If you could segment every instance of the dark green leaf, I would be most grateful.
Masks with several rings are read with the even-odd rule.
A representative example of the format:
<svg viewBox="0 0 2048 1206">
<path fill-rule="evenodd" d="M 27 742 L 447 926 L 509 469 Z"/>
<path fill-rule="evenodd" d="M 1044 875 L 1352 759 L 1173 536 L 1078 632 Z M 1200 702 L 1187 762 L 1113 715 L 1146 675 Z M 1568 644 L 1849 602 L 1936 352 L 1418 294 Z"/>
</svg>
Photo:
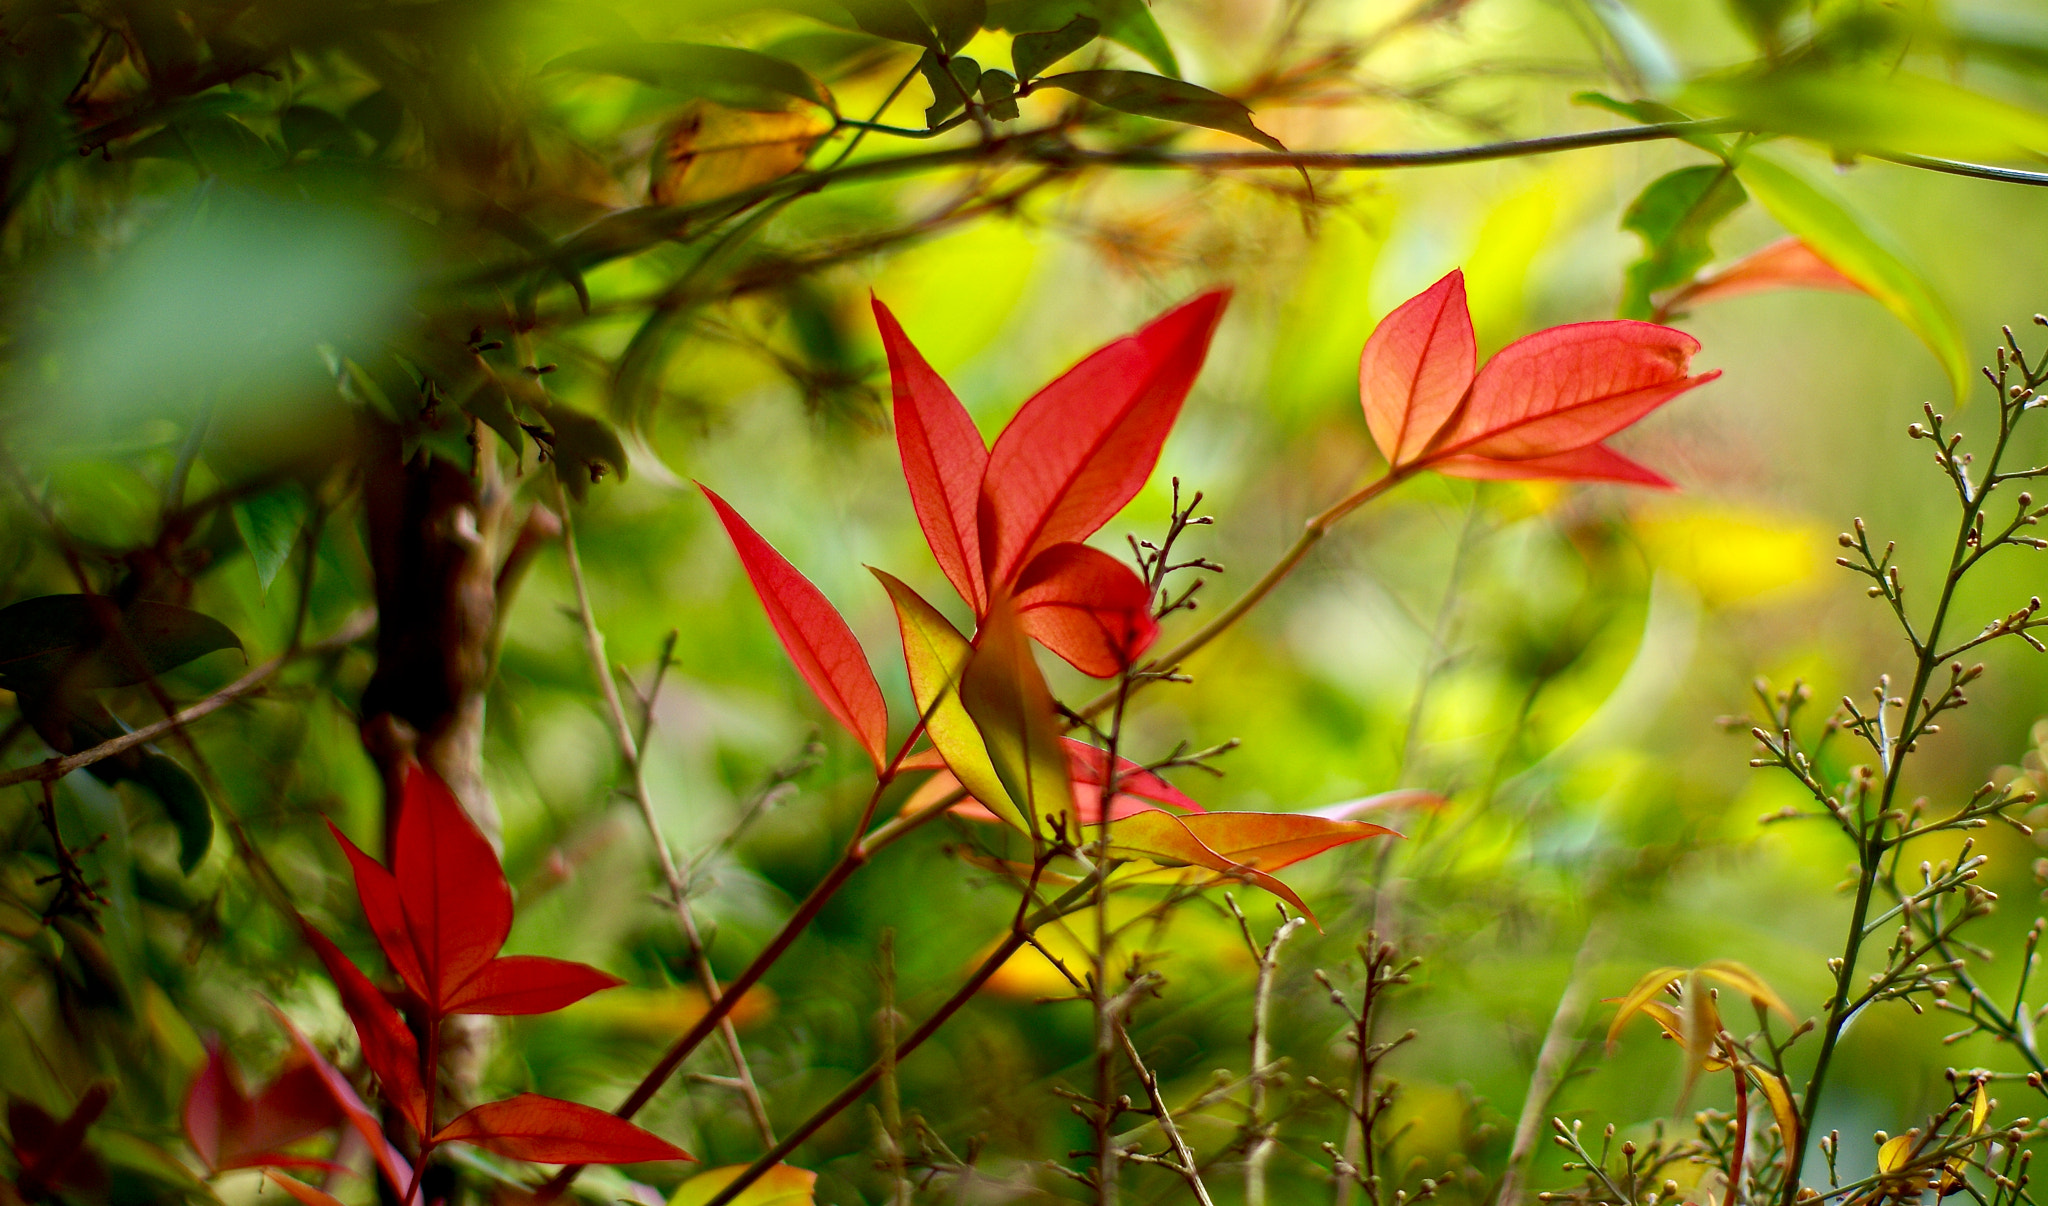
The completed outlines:
<svg viewBox="0 0 2048 1206">
<path fill-rule="evenodd" d="M 192 113 L 135 143 L 124 152 L 130 158 L 163 158 L 184 160 L 206 173 L 216 175 L 248 174 L 275 166 L 280 158 L 277 148 L 241 122 L 224 113 Z"/>
<path fill-rule="evenodd" d="M 781 108 L 789 97 L 814 104 L 836 113 L 836 101 L 821 82 L 793 63 L 742 48 L 700 44 L 628 42 L 607 44 L 572 52 L 548 63 L 547 71 L 576 70 L 617 75 L 739 108 Z"/>
<path fill-rule="evenodd" d="M 551 454 L 558 477 L 571 496 L 579 501 L 584 498 L 590 485 L 609 473 L 615 474 L 622 480 L 627 476 L 628 460 L 623 444 L 612 427 L 603 421 L 561 405 L 549 407 L 547 416 L 552 438 Z"/>
<path fill-rule="evenodd" d="M 1092 42 L 1101 32 L 1100 22 L 1091 16 L 1079 15 L 1057 30 L 1017 34 L 1012 43 L 1012 56 L 1017 78 L 1024 80 L 1034 79 L 1048 67 Z"/>
<path fill-rule="evenodd" d="M 360 134 L 339 116 L 327 110 L 307 105 L 294 105 L 285 109 L 280 116 L 280 131 L 288 150 L 294 155 L 313 154 L 335 154 L 354 156 L 361 154 Z"/>
<path fill-rule="evenodd" d="M 71 690 L 131 685 L 217 650 L 242 647 L 238 638 L 218 621 L 200 613 L 165 603 L 138 600 L 122 612 L 107 596 L 43 595 L 0 610 L 0 683 L 14 690 L 61 682 Z"/>
<path fill-rule="evenodd" d="M 212 841 L 214 826 L 209 800 L 202 786 L 181 763 L 167 755 L 147 748 L 133 778 L 156 796 L 179 836 L 179 865 L 188 875 L 206 855 Z"/>
<path fill-rule="evenodd" d="M 922 0 L 922 6 L 937 34 L 942 49 L 949 54 L 958 51 L 982 28 L 987 16 L 986 0 Z"/>
<path fill-rule="evenodd" d="M 512 400 L 504 385 L 493 375 L 487 375 L 462 403 L 462 408 L 469 414 L 493 430 L 514 452 L 516 457 L 523 456 L 525 435 Z"/>
<path fill-rule="evenodd" d="M 1710 238 L 1716 226 L 1744 204 L 1748 197 L 1732 170 L 1723 164 L 1687 167 L 1658 178 L 1645 188 L 1622 218 L 1622 227 L 1643 237 L 1645 255 L 1629 268 L 1620 313 L 1623 318 L 1648 319 L 1654 313 L 1651 294 L 1686 283 L 1713 258 Z"/>
<path fill-rule="evenodd" d="M 1061 30 L 1078 17 L 1085 16 L 1097 21 L 1102 35 L 1136 52 L 1162 73 L 1177 77 L 1180 71 L 1174 53 L 1156 23 L 1145 0 L 990 0 L 987 27 L 1018 33 Z"/>
<path fill-rule="evenodd" d="M 1257 128 L 1251 121 L 1251 111 L 1238 101 L 1184 81 L 1132 71 L 1102 70 L 1064 73 L 1039 80 L 1041 86 L 1061 88 L 1123 112 L 1230 132 L 1276 151 L 1286 151 L 1283 144 Z"/>
<path fill-rule="evenodd" d="M 925 19 L 907 0 L 840 0 L 860 28 L 874 35 L 936 51 L 941 49 L 939 39 Z"/>
<path fill-rule="evenodd" d="M 1007 72 L 992 68 L 983 71 L 979 80 L 978 91 L 991 116 L 999 120 L 1014 120 L 1020 115 L 1016 102 L 1017 80 Z"/>
<path fill-rule="evenodd" d="M 397 136 L 404 113 L 404 106 L 398 97 L 387 88 L 367 95 L 350 106 L 346 114 L 347 120 L 372 138 L 378 151 L 382 150 Z"/>
<path fill-rule="evenodd" d="M 1819 256 L 1883 304 L 1931 349 L 1948 375 L 1958 401 L 1965 399 L 1974 379 L 1967 343 L 1945 302 L 1882 233 L 1822 186 L 1789 167 L 1752 152 L 1737 167 L 1743 181 L 1754 198 L 1791 233 L 1800 237 Z"/>
<path fill-rule="evenodd" d="M 235 502 L 231 508 L 234 524 L 250 554 L 261 586 L 265 593 L 287 560 L 309 513 L 307 501 L 301 488 L 292 482 Z"/>
<path fill-rule="evenodd" d="M 933 93 L 933 103 L 926 111 L 927 127 L 935 127 L 963 107 L 965 97 L 971 95 L 979 85 L 981 73 L 979 66 L 973 59 L 963 56 L 950 60 L 947 70 L 941 71 L 935 56 L 928 53 L 920 63 L 920 69 Z"/>
</svg>

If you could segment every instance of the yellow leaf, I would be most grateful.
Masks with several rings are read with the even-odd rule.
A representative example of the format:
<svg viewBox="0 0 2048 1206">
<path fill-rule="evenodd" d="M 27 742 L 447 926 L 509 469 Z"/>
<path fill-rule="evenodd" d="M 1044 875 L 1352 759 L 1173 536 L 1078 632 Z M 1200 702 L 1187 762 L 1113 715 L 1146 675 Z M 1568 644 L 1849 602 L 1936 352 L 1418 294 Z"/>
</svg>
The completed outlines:
<svg viewBox="0 0 2048 1206">
<path fill-rule="evenodd" d="M 734 109 L 701 99 L 686 106 L 658 145 L 650 182 L 650 198 L 656 205 L 686 205 L 726 196 L 785 176 L 802 168 L 817 141 L 832 129 L 829 117 L 811 108 L 790 112 L 768 112 Z"/>
<path fill-rule="evenodd" d="M 1972 1112 L 1972 1124 L 1971 1131 L 1973 1135 L 1982 1131 L 1988 1116 L 1990 1105 L 1984 1082 L 1980 1081 L 1975 1090 Z"/>
<path fill-rule="evenodd" d="M 1904 1163 L 1914 1144 L 1916 1132 L 1909 1131 L 1888 1140 L 1880 1149 L 1878 1156 L 1878 1171 L 1882 1174 L 1889 1174 L 1900 1168 Z"/>
<path fill-rule="evenodd" d="M 1684 1021 L 1678 1010 L 1660 1001 L 1653 1000 L 1641 1006 L 1641 1012 L 1652 1018 L 1668 1038 L 1682 1043 L 1684 1038 Z M 1701 1067 L 1706 1071 L 1721 1071 L 1729 1066 L 1726 1060 L 1710 1055 Z"/>
<path fill-rule="evenodd" d="M 1669 984 L 1686 973 L 1684 968 L 1667 966 L 1659 968 L 1643 976 L 1625 997 L 1619 998 L 1619 1007 L 1610 1027 L 1606 1041 L 1608 1053 L 1611 1055 L 1620 1033 L 1627 1022 Z"/>
<path fill-rule="evenodd" d="M 1731 960 L 1714 960 L 1701 965 L 1698 970 L 1700 974 L 1715 979 L 1747 996 L 1754 1002 L 1780 1014 L 1787 1023 L 1796 1025 L 1796 1020 L 1790 1009 L 1767 983 L 1753 971 L 1742 964 Z"/>
<path fill-rule="evenodd" d="M 1749 1064 L 1748 1071 L 1766 1097 L 1783 1137 L 1783 1147 L 1788 1152 L 1797 1151 L 1799 1146 L 1799 1116 L 1786 1083 L 1772 1071 Z"/>
<path fill-rule="evenodd" d="M 776 1164 L 732 1201 L 731 1206 L 815 1206 L 814 1189 L 817 1173 L 784 1164 Z M 683 1183 L 669 1201 L 669 1206 L 703 1206 L 747 1169 L 748 1165 L 731 1165 L 703 1172 Z"/>
<path fill-rule="evenodd" d="M 960 698 L 959 684 L 974 648 L 940 613 L 908 586 L 884 571 L 871 569 L 890 595 L 897 613 L 911 689 L 920 714 L 926 718 L 926 732 L 956 779 L 972 797 L 1005 822 L 1029 834 L 1031 827 L 1004 787 L 981 734 Z"/>
<path fill-rule="evenodd" d="M 1072 795 L 1071 769 L 1053 699 L 1008 598 L 993 599 L 959 683 L 958 698 L 973 721 L 998 778 L 1035 837 L 1049 838 L 1063 833 L 1070 839 L 1079 837 Z M 985 805 L 990 802 L 971 787 Z"/>
</svg>

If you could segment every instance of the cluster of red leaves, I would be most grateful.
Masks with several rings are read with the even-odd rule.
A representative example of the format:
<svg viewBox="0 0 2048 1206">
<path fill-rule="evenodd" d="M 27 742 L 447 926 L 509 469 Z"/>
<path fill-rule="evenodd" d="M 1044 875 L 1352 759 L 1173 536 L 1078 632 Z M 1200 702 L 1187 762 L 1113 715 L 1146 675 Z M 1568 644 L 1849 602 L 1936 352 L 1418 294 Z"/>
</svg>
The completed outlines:
<svg viewBox="0 0 2048 1206">
<path fill-rule="evenodd" d="M 465 1142 L 507 1158 L 544 1163 L 620 1163 L 690 1159 L 681 1149 L 607 1112 L 530 1093 L 475 1106 L 443 1124 L 435 1116 L 434 1067 L 442 1023 L 454 1014 L 528 1015 L 551 1012 L 622 981 L 587 965 L 548 958 L 500 955 L 513 918 L 513 897 L 496 853 L 444 783 L 415 765 L 406 772 L 391 869 L 386 868 L 333 830 L 351 864 L 366 921 L 403 990 L 387 995 L 323 934 L 309 924 L 302 929 L 335 983 L 383 1095 L 416 1136 L 423 1156 L 442 1143 Z M 295 1040 L 300 1058 L 252 1104 L 224 1061 L 210 1061 L 188 1099 L 187 1128 L 195 1149 L 214 1168 L 289 1165 L 275 1148 L 303 1136 L 315 1113 L 308 1102 L 315 1084 L 378 1155 L 379 1166 L 400 1194 L 409 1194 L 416 1179 L 346 1080 L 280 1015 Z M 403 1003 L 429 1041 L 425 1052 L 393 997 Z M 285 1186 L 302 1201 L 313 1201 L 311 1186 Z M 265 1119 L 271 1105 L 282 1107 L 282 1117 Z"/>
<path fill-rule="evenodd" d="M 17 1171 L 13 1182 L 0 1181 L 0 1206 L 40 1201 L 66 1190 L 89 1192 L 105 1187 L 107 1169 L 86 1144 L 86 1132 L 104 1111 L 111 1097 L 111 1086 L 103 1082 L 91 1085 L 66 1117 L 60 1120 L 28 1100 L 10 1096 L 5 1111 Z"/>
<path fill-rule="evenodd" d="M 1360 365 L 1361 398 L 1369 428 L 1393 475 L 1429 470 L 1471 478 L 1603 481 L 1671 488 L 1668 479 L 1608 448 L 1603 441 L 1678 395 L 1719 375 L 1688 375 L 1689 362 L 1700 346 L 1691 336 L 1668 327 L 1624 319 L 1552 327 L 1511 343 L 1479 369 L 1462 273 L 1455 270 L 1387 315 L 1367 340 Z"/>
</svg>

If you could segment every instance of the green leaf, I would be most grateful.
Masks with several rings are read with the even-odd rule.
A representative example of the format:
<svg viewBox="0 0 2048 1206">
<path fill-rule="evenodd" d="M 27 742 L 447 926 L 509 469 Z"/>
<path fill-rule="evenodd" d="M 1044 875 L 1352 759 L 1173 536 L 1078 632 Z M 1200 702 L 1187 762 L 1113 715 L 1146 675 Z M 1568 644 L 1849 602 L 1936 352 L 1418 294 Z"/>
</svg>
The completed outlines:
<svg viewBox="0 0 2048 1206">
<path fill-rule="evenodd" d="M 907 585 L 883 571 L 869 567 L 890 595 L 897 615 L 911 689 L 928 737 L 966 791 L 1002 820 L 1028 835 L 1032 827 L 1009 795 L 972 716 L 960 699 L 960 679 L 975 649 L 934 607 Z"/>
<path fill-rule="evenodd" d="M 1039 86 L 1065 89 L 1109 107 L 1132 114 L 1225 131 L 1277 151 L 1286 151 L 1285 145 L 1257 128 L 1251 121 L 1251 111 L 1240 102 L 1185 81 L 1133 71 L 1099 70 L 1065 73 L 1040 79 Z"/>
<path fill-rule="evenodd" d="M 287 149 L 293 154 L 340 154 L 353 157 L 361 154 L 360 133 L 339 116 L 325 109 L 307 105 L 291 105 L 279 116 L 280 132 Z"/>
<path fill-rule="evenodd" d="M 1018 80 L 1033 80 L 1048 67 L 1092 42 L 1101 32 L 1101 23 L 1092 16 L 1079 15 L 1057 30 L 1019 34 L 1012 40 L 1012 57 Z"/>
<path fill-rule="evenodd" d="M 277 488 L 234 502 L 231 509 L 234 524 L 250 554 L 262 589 L 265 594 L 287 560 L 310 511 L 305 495 L 296 483 L 288 483 Z"/>
<path fill-rule="evenodd" d="M 1723 164 L 1686 167 L 1659 178 L 1646 187 L 1624 215 L 1621 226 L 1642 236 L 1646 254 L 1629 268 L 1620 313 L 1623 318 L 1648 319 L 1654 311 L 1650 294 L 1685 284 L 1713 258 L 1710 238 L 1716 226 L 1742 206 L 1748 197 L 1732 170 Z"/>
<path fill-rule="evenodd" d="M 927 53 L 918 65 L 933 93 L 934 102 L 926 111 L 927 127 L 935 127 L 964 106 L 963 96 L 972 94 L 980 83 L 981 69 L 974 59 L 963 56 L 951 59 L 943 71 L 935 55 Z"/>
<path fill-rule="evenodd" d="M 1588 0 L 1588 7 L 1643 84 L 1654 90 L 1666 89 L 1680 80 L 1682 75 L 1673 55 L 1649 24 L 1624 0 Z"/>
<path fill-rule="evenodd" d="M 346 113 L 347 120 L 372 138 L 379 152 L 398 135 L 404 113 L 404 104 L 390 89 L 382 89 L 367 95 L 350 106 Z"/>
<path fill-rule="evenodd" d="M 207 174 L 228 175 L 255 173 L 276 166 L 281 156 L 277 147 L 230 115 L 217 112 L 189 113 L 125 149 L 126 157 L 182 159 Z"/>
<path fill-rule="evenodd" d="M 1694 120 L 1691 115 L 1657 101 L 1644 99 L 1626 102 L 1597 91 L 1582 91 L 1573 96 L 1574 103 L 1600 108 L 1643 124 L 1662 124 Z M 1682 140 L 1722 159 L 1728 157 L 1725 146 L 1719 137 L 1711 133 L 1692 133 L 1681 136 Z"/>
<path fill-rule="evenodd" d="M 546 413 L 552 436 L 551 454 L 558 477 L 571 496 L 581 502 L 589 487 L 608 473 L 615 473 L 623 481 L 628 474 L 628 459 L 624 446 L 613 428 L 606 422 L 562 405 L 551 405 Z"/>
<path fill-rule="evenodd" d="M 1968 396 L 1973 376 L 1967 344 L 1949 308 L 1883 233 L 1871 226 L 1821 185 L 1788 166 L 1752 152 L 1737 168 L 1751 195 L 1787 230 L 1803 239 L 1814 252 L 1877 299 L 1924 342 L 1944 368 L 1959 402 Z"/>
<path fill-rule="evenodd" d="M 1033 836 L 1047 839 L 1063 833 L 1070 838 L 1078 836 L 1073 803 L 1070 765 L 1053 699 L 1033 656 L 1030 643 L 1007 600 L 997 600 L 977 635 L 976 646 L 961 678 L 958 695 L 975 724 L 1008 797 L 1031 822 Z"/>
<path fill-rule="evenodd" d="M 549 62 L 545 71 L 576 70 L 616 75 L 738 108 L 779 109 L 791 98 L 817 105 L 837 114 L 836 101 L 828 89 L 807 71 L 790 62 L 743 48 L 676 42 L 666 43 L 624 42 L 600 45 L 566 54 Z"/>
<path fill-rule="evenodd" d="M 922 0 L 922 6 L 938 37 L 941 49 L 948 54 L 956 52 L 977 34 L 987 19 L 987 0 Z"/>
<path fill-rule="evenodd" d="M 1177 77 L 1180 73 L 1176 57 L 1144 0 L 990 0 L 987 27 L 1017 33 L 1064 30 L 1075 18 L 1084 16 L 1097 21 L 1102 35 L 1136 52 L 1160 72 Z"/>
<path fill-rule="evenodd" d="M 203 788 L 190 771 L 175 759 L 152 748 L 145 747 L 140 763 L 131 778 L 155 795 L 179 836 L 179 867 L 189 875 L 209 851 L 214 832 L 214 825 L 209 800 Z"/>
<path fill-rule="evenodd" d="M 1839 154 L 1906 153 L 1965 159 L 2035 157 L 2048 152 L 2048 116 L 1943 81 L 1904 72 L 1830 73 L 1799 67 L 1746 78 L 1705 81 L 1687 87 L 1683 104 L 1740 121 L 1758 130 L 1804 138 L 1820 143 Z"/>
<path fill-rule="evenodd" d="M 61 684 L 71 690 L 126 686 L 163 673 L 213 651 L 242 647 L 238 638 L 222 623 L 195 611 L 160 602 L 136 601 L 123 611 L 108 597 L 71 594 L 32 598 L 0 610 L 0 685 L 17 691 Z"/>
<path fill-rule="evenodd" d="M 935 51 L 941 50 L 939 38 L 924 17 L 906 0 L 840 0 L 860 28 L 869 33 L 891 40 L 919 46 Z"/>
<path fill-rule="evenodd" d="M 991 117 L 1000 120 L 1016 120 L 1020 115 L 1016 102 L 1017 80 L 1010 73 L 993 68 L 982 71 L 978 84 L 978 91 Z"/>
</svg>

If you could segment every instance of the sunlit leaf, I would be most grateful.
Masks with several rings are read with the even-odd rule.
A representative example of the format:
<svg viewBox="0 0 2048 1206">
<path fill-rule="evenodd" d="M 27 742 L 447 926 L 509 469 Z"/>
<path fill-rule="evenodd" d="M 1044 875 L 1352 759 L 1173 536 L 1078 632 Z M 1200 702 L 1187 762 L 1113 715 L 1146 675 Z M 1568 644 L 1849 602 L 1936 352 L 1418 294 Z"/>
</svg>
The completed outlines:
<svg viewBox="0 0 2048 1206">
<path fill-rule="evenodd" d="M 1373 329 L 1360 356 L 1360 395 L 1369 431 L 1389 465 L 1398 467 L 1420 456 L 1463 401 L 1476 371 L 1476 341 L 1468 309 L 1463 273 L 1456 269 L 1391 312 Z"/>
<path fill-rule="evenodd" d="M 608 1164 L 695 1159 L 680 1148 L 608 1112 L 580 1104 L 524 1092 L 506 1100 L 484 1103 L 465 1112 L 435 1134 L 435 1142 L 464 1142 L 508 1158 L 550 1164 Z"/>
<path fill-rule="evenodd" d="M 963 599 L 980 615 L 986 604 L 978 510 L 989 453 L 978 430 L 954 393 L 912 344 L 892 314 L 878 299 L 872 303 L 891 371 L 895 427 L 900 461 L 917 519 L 936 560 Z"/>
<path fill-rule="evenodd" d="M 1877 1167 L 1880 1174 L 1889 1174 L 1897 1171 L 1904 1165 L 1914 1146 L 1918 1132 L 1909 1131 L 1887 1140 L 1880 1148 L 1877 1159 Z"/>
<path fill-rule="evenodd" d="M 1432 462 L 1431 468 L 1445 475 L 1480 480 L 1534 480 L 1599 482 L 1634 485 L 1657 489 L 1676 489 L 1676 485 L 1661 474 L 1626 457 L 1603 444 L 1596 443 L 1552 456 L 1510 460 L 1471 456 L 1453 456 Z"/>
<path fill-rule="evenodd" d="M 1112 677 L 1130 666 L 1158 636 L 1151 589 L 1133 570 L 1108 554 L 1078 542 L 1065 542 L 1045 548 L 1022 569 L 1015 584 L 1017 617 L 1028 634 L 1083 673 L 1100 678 Z"/>
<path fill-rule="evenodd" d="M 1160 805 L 1187 812 L 1203 812 L 1202 806 L 1152 772 L 1119 755 L 1117 791 L 1109 812 L 1113 820 Z M 1083 825 L 1101 824 L 1105 750 L 1067 737 L 1062 740 L 1069 757 L 1076 814 Z M 963 789 L 959 781 L 930 750 L 904 760 L 902 770 L 939 769 L 904 802 L 901 810 L 904 815 L 916 814 Z M 1001 820 L 970 793 L 951 809 L 955 816 L 992 822 Z"/>
<path fill-rule="evenodd" d="M 987 26 L 1021 34 L 1031 31 L 1058 31 L 1066 29 L 1077 17 L 1087 17 L 1098 22 L 1102 35 L 1134 51 L 1165 75 L 1178 76 L 1180 71 L 1174 52 L 1152 15 L 1147 0 L 989 0 Z M 1020 79 L 1031 77 L 1020 71 Z"/>
<path fill-rule="evenodd" d="M 813 1206 L 816 1173 L 785 1164 L 777 1164 L 764 1172 L 762 1176 L 732 1200 L 730 1206 Z M 704 1206 L 748 1169 L 749 1165 L 732 1165 L 704 1171 L 684 1182 L 669 1200 L 668 1206 Z"/>
<path fill-rule="evenodd" d="M 1660 317 L 1688 306 L 1780 288 L 1806 288 L 1859 293 L 1868 291 L 1830 264 L 1797 236 L 1787 236 L 1696 280 L 1667 298 L 1658 308 Z"/>
<path fill-rule="evenodd" d="M 1700 965 L 1696 970 L 1703 977 L 1716 980 L 1740 992 L 1760 1008 L 1767 1008 L 1777 1013 L 1789 1024 L 1796 1024 L 1796 1019 L 1789 1008 L 1773 989 L 1752 970 L 1740 963 L 1730 960 L 1714 960 Z"/>
<path fill-rule="evenodd" d="M 1689 166 L 1656 179 L 1642 191 L 1623 216 L 1622 227 L 1643 237 L 1645 248 L 1643 257 L 1630 266 L 1619 314 L 1625 318 L 1652 320 L 1655 315 L 1651 295 L 1686 283 L 1712 259 L 1711 237 L 1716 227 L 1748 199 L 1734 172 L 1724 164 Z"/>
<path fill-rule="evenodd" d="M 738 554 L 749 579 L 777 635 L 801 676 L 830 714 L 856 738 L 879 771 L 887 761 L 888 719 L 886 703 L 863 651 L 842 617 L 822 593 L 758 534 L 723 499 L 700 483 L 699 488 L 715 509 Z"/>
<path fill-rule="evenodd" d="M 1210 848 L 1189 828 L 1188 821 L 1221 814 L 1200 814 L 1196 817 L 1184 817 L 1159 810 L 1147 810 L 1110 822 L 1110 852 L 1113 857 L 1142 859 L 1159 864 L 1193 866 L 1249 882 L 1277 896 L 1313 921 L 1314 914 L 1292 888 L 1268 873 L 1229 858 Z"/>
<path fill-rule="evenodd" d="M 1686 87 L 1680 103 L 1760 129 L 1808 138 L 1843 154 L 1901 152 L 1965 159 L 2031 158 L 2048 151 L 2048 116 L 1939 80 L 1887 65 L 1882 71 L 1846 72 L 1794 67 L 1745 78 L 1700 81 Z"/>
<path fill-rule="evenodd" d="M 1751 1077 L 1763 1092 L 1782 1135 L 1783 1148 L 1788 1152 L 1798 1150 L 1801 1140 L 1799 1112 L 1784 1081 L 1771 1070 L 1751 1064 L 1746 1066 Z"/>
<path fill-rule="evenodd" d="M 1077 835 L 1069 763 L 1062 741 L 1062 725 L 1023 628 L 1008 599 L 998 596 L 992 603 L 960 682 L 958 695 L 980 733 L 989 758 L 1010 799 L 1030 822 L 1030 832 L 1038 839 Z"/>
<path fill-rule="evenodd" d="M 1958 401 L 1966 396 L 1974 376 L 1967 344 L 1948 306 L 1884 235 L 1813 180 L 1781 163 L 1753 152 L 1740 163 L 1738 171 L 1750 192 L 1778 221 L 1826 261 L 1884 305 L 1932 350 L 1949 378 Z"/>
<path fill-rule="evenodd" d="M 1236 864 L 1267 871 L 1278 870 L 1342 845 L 1379 836 L 1401 836 L 1390 828 L 1370 822 L 1331 819 L 1310 813 L 1267 813 L 1222 810 L 1182 818 L 1189 830 L 1207 847 Z"/>
<path fill-rule="evenodd" d="M 1038 86 L 1059 88 L 1126 113 L 1228 132 L 1275 151 L 1286 151 L 1285 145 L 1253 124 L 1250 109 L 1239 101 L 1182 80 L 1132 71 L 1103 69 L 1071 72 L 1040 78 Z"/>
<path fill-rule="evenodd" d="M 801 169 L 819 140 L 831 131 L 831 121 L 814 110 L 766 112 L 731 108 L 701 99 L 685 105 L 657 145 L 650 175 L 650 201 L 659 206 L 684 206 L 712 200 L 781 178 Z"/>
<path fill-rule="evenodd" d="M 1618 1007 L 1605 1040 L 1608 1054 L 1612 1055 L 1620 1034 L 1629 1021 L 1673 982 L 1686 974 L 1686 968 L 1666 966 L 1658 968 L 1642 976 L 1626 995 L 1618 999 Z"/>
</svg>

